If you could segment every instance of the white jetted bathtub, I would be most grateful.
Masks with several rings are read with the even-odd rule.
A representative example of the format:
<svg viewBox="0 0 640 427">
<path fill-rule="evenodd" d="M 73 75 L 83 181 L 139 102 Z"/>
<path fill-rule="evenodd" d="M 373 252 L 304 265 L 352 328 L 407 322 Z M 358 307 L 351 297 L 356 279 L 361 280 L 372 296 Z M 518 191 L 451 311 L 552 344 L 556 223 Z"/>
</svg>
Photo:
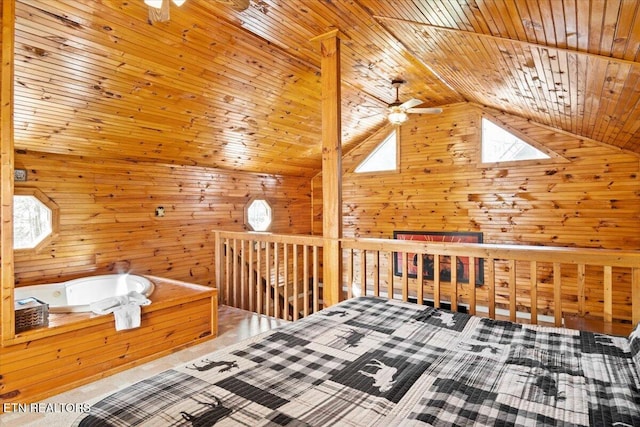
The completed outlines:
<svg viewBox="0 0 640 427">
<path fill-rule="evenodd" d="M 90 311 L 90 304 L 110 297 L 125 295 L 132 291 L 136 291 L 148 297 L 154 290 L 154 283 L 142 276 L 126 274 L 110 274 L 106 275 L 90 276 L 58 283 L 18 287 L 14 289 L 15 300 L 34 297 L 48 304 L 50 312 L 85 312 Z"/>
</svg>

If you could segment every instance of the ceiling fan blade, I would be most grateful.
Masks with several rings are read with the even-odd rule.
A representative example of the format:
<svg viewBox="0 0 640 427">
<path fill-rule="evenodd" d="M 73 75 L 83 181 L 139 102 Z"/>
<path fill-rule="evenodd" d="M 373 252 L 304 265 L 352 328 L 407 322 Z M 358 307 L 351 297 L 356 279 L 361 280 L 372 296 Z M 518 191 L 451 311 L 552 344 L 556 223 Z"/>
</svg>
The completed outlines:
<svg viewBox="0 0 640 427">
<path fill-rule="evenodd" d="M 410 108 L 406 110 L 404 110 L 408 113 L 429 114 L 438 114 L 442 112 L 442 108 Z"/>
<path fill-rule="evenodd" d="M 418 99 L 417 99 L 414 98 L 407 101 L 406 101 L 400 105 L 400 108 L 404 110 L 412 108 L 423 103 L 423 101 Z"/>
<path fill-rule="evenodd" d="M 242 11 L 246 10 L 249 6 L 250 4 L 250 0 L 216 0 L 217 2 L 225 4 L 238 11 Z"/>
</svg>

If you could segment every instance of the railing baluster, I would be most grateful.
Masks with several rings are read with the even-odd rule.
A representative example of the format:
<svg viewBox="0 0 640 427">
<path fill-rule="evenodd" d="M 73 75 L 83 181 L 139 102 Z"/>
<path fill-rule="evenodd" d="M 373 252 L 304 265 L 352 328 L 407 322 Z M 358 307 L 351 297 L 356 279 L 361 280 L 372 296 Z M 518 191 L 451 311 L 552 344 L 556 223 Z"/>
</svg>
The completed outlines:
<svg viewBox="0 0 640 427">
<path fill-rule="evenodd" d="M 245 310 L 248 308 L 247 305 L 248 294 L 247 289 L 247 273 L 248 267 L 246 264 L 245 244 L 246 242 L 243 238 L 240 241 L 240 297 L 240 307 Z"/>
<path fill-rule="evenodd" d="M 373 295 L 377 297 L 380 295 L 379 272 L 379 251 L 373 251 L 372 255 L 373 257 Z"/>
<path fill-rule="evenodd" d="M 476 285 L 476 274 L 475 261 L 475 257 L 471 256 L 469 258 L 469 274 L 470 296 L 470 314 L 475 316 L 476 312 L 476 294 L 477 290 Z"/>
<path fill-rule="evenodd" d="M 517 308 L 517 302 L 516 298 L 517 294 L 516 266 L 515 260 L 511 259 L 508 264 L 509 266 L 509 284 L 508 282 L 509 290 L 509 317 L 512 322 L 516 322 Z"/>
<path fill-rule="evenodd" d="M 347 298 L 350 299 L 353 297 L 353 291 L 354 269 L 354 249 L 348 249 L 347 272 Z"/>
<path fill-rule="evenodd" d="M 271 261 L 272 257 L 271 252 L 271 242 L 266 242 L 265 255 L 265 277 L 266 281 L 265 290 L 265 314 L 269 316 L 272 312 L 270 307 L 271 305 L 271 291 L 272 287 L 271 272 Z"/>
<path fill-rule="evenodd" d="M 455 312 L 458 310 L 457 295 L 457 257 L 453 254 L 450 258 L 451 263 L 450 266 L 450 290 L 451 310 Z"/>
<path fill-rule="evenodd" d="M 313 248 L 313 312 L 319 312 L 319 258 L 318 247 L 314 245 Z"/>
<path fill-rule="evenodd" d="M 223 260 L 225 256 L 226 249 L 224 245 L 224 240 L 218 230 L 214 232 L 215 243 L 214 250 L 215 286 L 219 290 L 218 295 L 218 304 L 225 304 L 225 287 L 224 264 Z"/>
<path fill-rule="evenodd" d="M 290 272 L 289 267 L 289 246 L 287 243 L 283 243 L 283 248 L 284 252 L 283 257 L 283 267 L 284 271 L 283 276 L 284 282 L 283 291 L 284 295 L 283 296 L 284 300 L 283 319 L 290 320 L 289 313 L 290 304 L 289 301 L 289 276 Z"/>
<path fill-rule="evenodd" d="M 417 286 L 417 302 L 420 306 L 424 304 L 424 257 L 422 253 L 416 254 L 417 258 L 417 272 L 416 276 Z"/>
<path fill-rule="evenodd" d="M 538 324 L 537 298 L 537 261 L 530 261 L 530 306 L 531 324 Z"/>
<path fill-rule="evenodd" d="M 631 278 L 632 296 L 631 294 L 632 302 L 632 324 L 637 325 L 640 321 L 640 267 L 635 267 L 631 269 Z"/>
<path fill-rule="evenodd" d="M 224 303 L 232 307 L 231 294 L 231 287 L 232 275 L 231 262 L 233 258 L 232 251 L 230 245 L 230 241 L 227 237 L 225 240 L 225 248 L 226 252 L 225 263 L 225 285 L 224 296 L 225 300 Z"/>
<path fill-rule="evenodd" d="M 612 316 L 613 312 L 612 307 L 612 267 L 607 265 L 608 266 L 604 266 L 604 320 L 605 324 L 612 324 Z"/>
<path fill-rule="evenodd" d="M 256 295 L 257 295 L 255 271 L 255 256 L 254 258 L 255 250 L 255 241 L 251 240 L 249 242 L 249 255 L 249 272 L 248 277 L 249 299 L 249 306 L 251 311 L 256 311 Z"/>
<path fill-rule="evenodd" d="M 257 314 L 264 314 L 263 307 L 263 299 L 264 295 L 263 288 L 264 281 L 262 277 L 262 264 L 263 260 L 262 249 L 262 245 L 260 241 L 256 241 L 256 273 L 257 295 Z"/>
<path fill-rule="evenodd" d="M 435 253 L 434 258 L 433 278 L 434 276 L 434 289 L 433 293 L 434 297 L 434 307 L 439 309 L 440 305 L 441 296 L 440 291 L 440 255 Z"/>
<path fill-rule="evenodd" d="M 409 292 L 408 279 L 408 252 L 397 252 L 401 256 L 402 282 L 402 297 L 403 301 L 408 301 Z"/>
<path fill-rule="evenodd" d="M 491 258 L 487 260 L 487 272 L 488 284 L 489 316 L 492 320 L 496 318 L 496 311 L 495 302 L 496 298 L 495 291 L 495 259 Z"/>
<path fill-rule="evenodd" d="M 298 262 L 298 244 L 294 244 L 293 247 L 293 309 L 293 321 L 298 320 L 299 316 L 299 276 L 298 271 L 299 267 Z"/>
<path fill-rule="evenodd" d="M 562 326 L 563 315 L 562 310 L 562 283 L 561 264 L 557 262 L 553 262 L 553 275 L 554 297 L 554 322 L 555 326 Z"/>
<path fill-rule="evenodd" d="M 239 306 L 239 296 L 238 273 L 238 248 L 237 250 L 238 243 L 238 239 L 233 239 L 233 270 L 232 274 L 233 280 L 233 291 L 232 304 L 235 308 Z"/>
<path fill-rule="evenodd" d="M 367 272 L 366 265 L 366 250 L 362 249 L 361 248 L 360 255 L 360 262 L 361 284 L 361 295 L 366 297 L 367 293 L 367 289 L 366 285 L 367 283 L 366 276 Z"/>
<path fill-rule="evenodd" d="M 580 316 L 584 316 L 586 313 L 586 291 L 585 287 L 586 275 L 586 269 L 585 264 L 577 264 L 577 281 L 578 303 L 578 312 Z"/>
<path fill-rule="evenodd" d="M 303 251 L 303 309 L 304 317 L 307 317 L 309 314 L 309 267 L 308 246 L 304 244 Z"/>
<path fill-rule="evenodd" d="M 389 296 L 389 298 L 394 298 L 395 300 L 394 287 L 393 264 L 392 260 L 393 254 L 392 252 L 388 252 L 387 279 L 387 292 Z"/>
<path fill-rule="evenodd" d="M 280 318 L 280 268 L 279 245 L 277 242 L 274 242 L 274 256 L 273 265 L 274 271 L 273 288 L 273 297 L 274 313 L 274 317 Z"/>
</svg>

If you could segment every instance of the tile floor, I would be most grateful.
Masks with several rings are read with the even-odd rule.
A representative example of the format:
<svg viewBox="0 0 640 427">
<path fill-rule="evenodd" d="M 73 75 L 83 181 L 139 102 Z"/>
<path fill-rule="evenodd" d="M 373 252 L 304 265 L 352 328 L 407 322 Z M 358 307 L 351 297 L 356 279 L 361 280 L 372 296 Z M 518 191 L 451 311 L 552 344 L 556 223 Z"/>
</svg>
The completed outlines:
<svg viewBox="0 0 640 427">
<path fill-rule="evenodd" d="M 57 427 L 68 427 L 81 414 L 83 404 L 89 404 L 108 394 L 155 374 L 198 358 L 244 339 L 258 334 L 287 323 L 286 321 L 225 306 L 221 306 L 219 310 L 219 332 L 217 338 L 198 345 L 194 346 L 88 384 L 51 397 L 38 403 L 38 407 L 43 408 L 43 412 L 6 412 L 0 416 L 0 427 L 34 427 L 38 426 Z"/>
</svg>

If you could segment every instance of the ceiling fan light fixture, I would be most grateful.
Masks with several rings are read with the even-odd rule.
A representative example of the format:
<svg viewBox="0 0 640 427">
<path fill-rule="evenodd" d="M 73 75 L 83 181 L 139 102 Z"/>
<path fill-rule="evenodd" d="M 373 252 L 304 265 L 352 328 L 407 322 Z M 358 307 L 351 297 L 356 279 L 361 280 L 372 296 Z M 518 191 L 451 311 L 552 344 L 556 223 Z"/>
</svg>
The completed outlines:
<svg viewBox="0 0 640 427">
<path fill-rule="evenodd" d="M 147 6 L 159 9 L 162 7 L 163 0 L 144 0 L 144 2 Z"/>
<path fill-rule="evenodd" d="M 404 123 L 408 120 L 408 114 L 404 111 L 398 107 L 392 107 L 387 117 L 390 123 L 394 125 L 400 125 Z"/>
<path fill-rule="evenodd" d="M 184 4 L 186 0 L 172 0 L 175 5 L 179 7 L 183 5 Z"/>
</svg>

